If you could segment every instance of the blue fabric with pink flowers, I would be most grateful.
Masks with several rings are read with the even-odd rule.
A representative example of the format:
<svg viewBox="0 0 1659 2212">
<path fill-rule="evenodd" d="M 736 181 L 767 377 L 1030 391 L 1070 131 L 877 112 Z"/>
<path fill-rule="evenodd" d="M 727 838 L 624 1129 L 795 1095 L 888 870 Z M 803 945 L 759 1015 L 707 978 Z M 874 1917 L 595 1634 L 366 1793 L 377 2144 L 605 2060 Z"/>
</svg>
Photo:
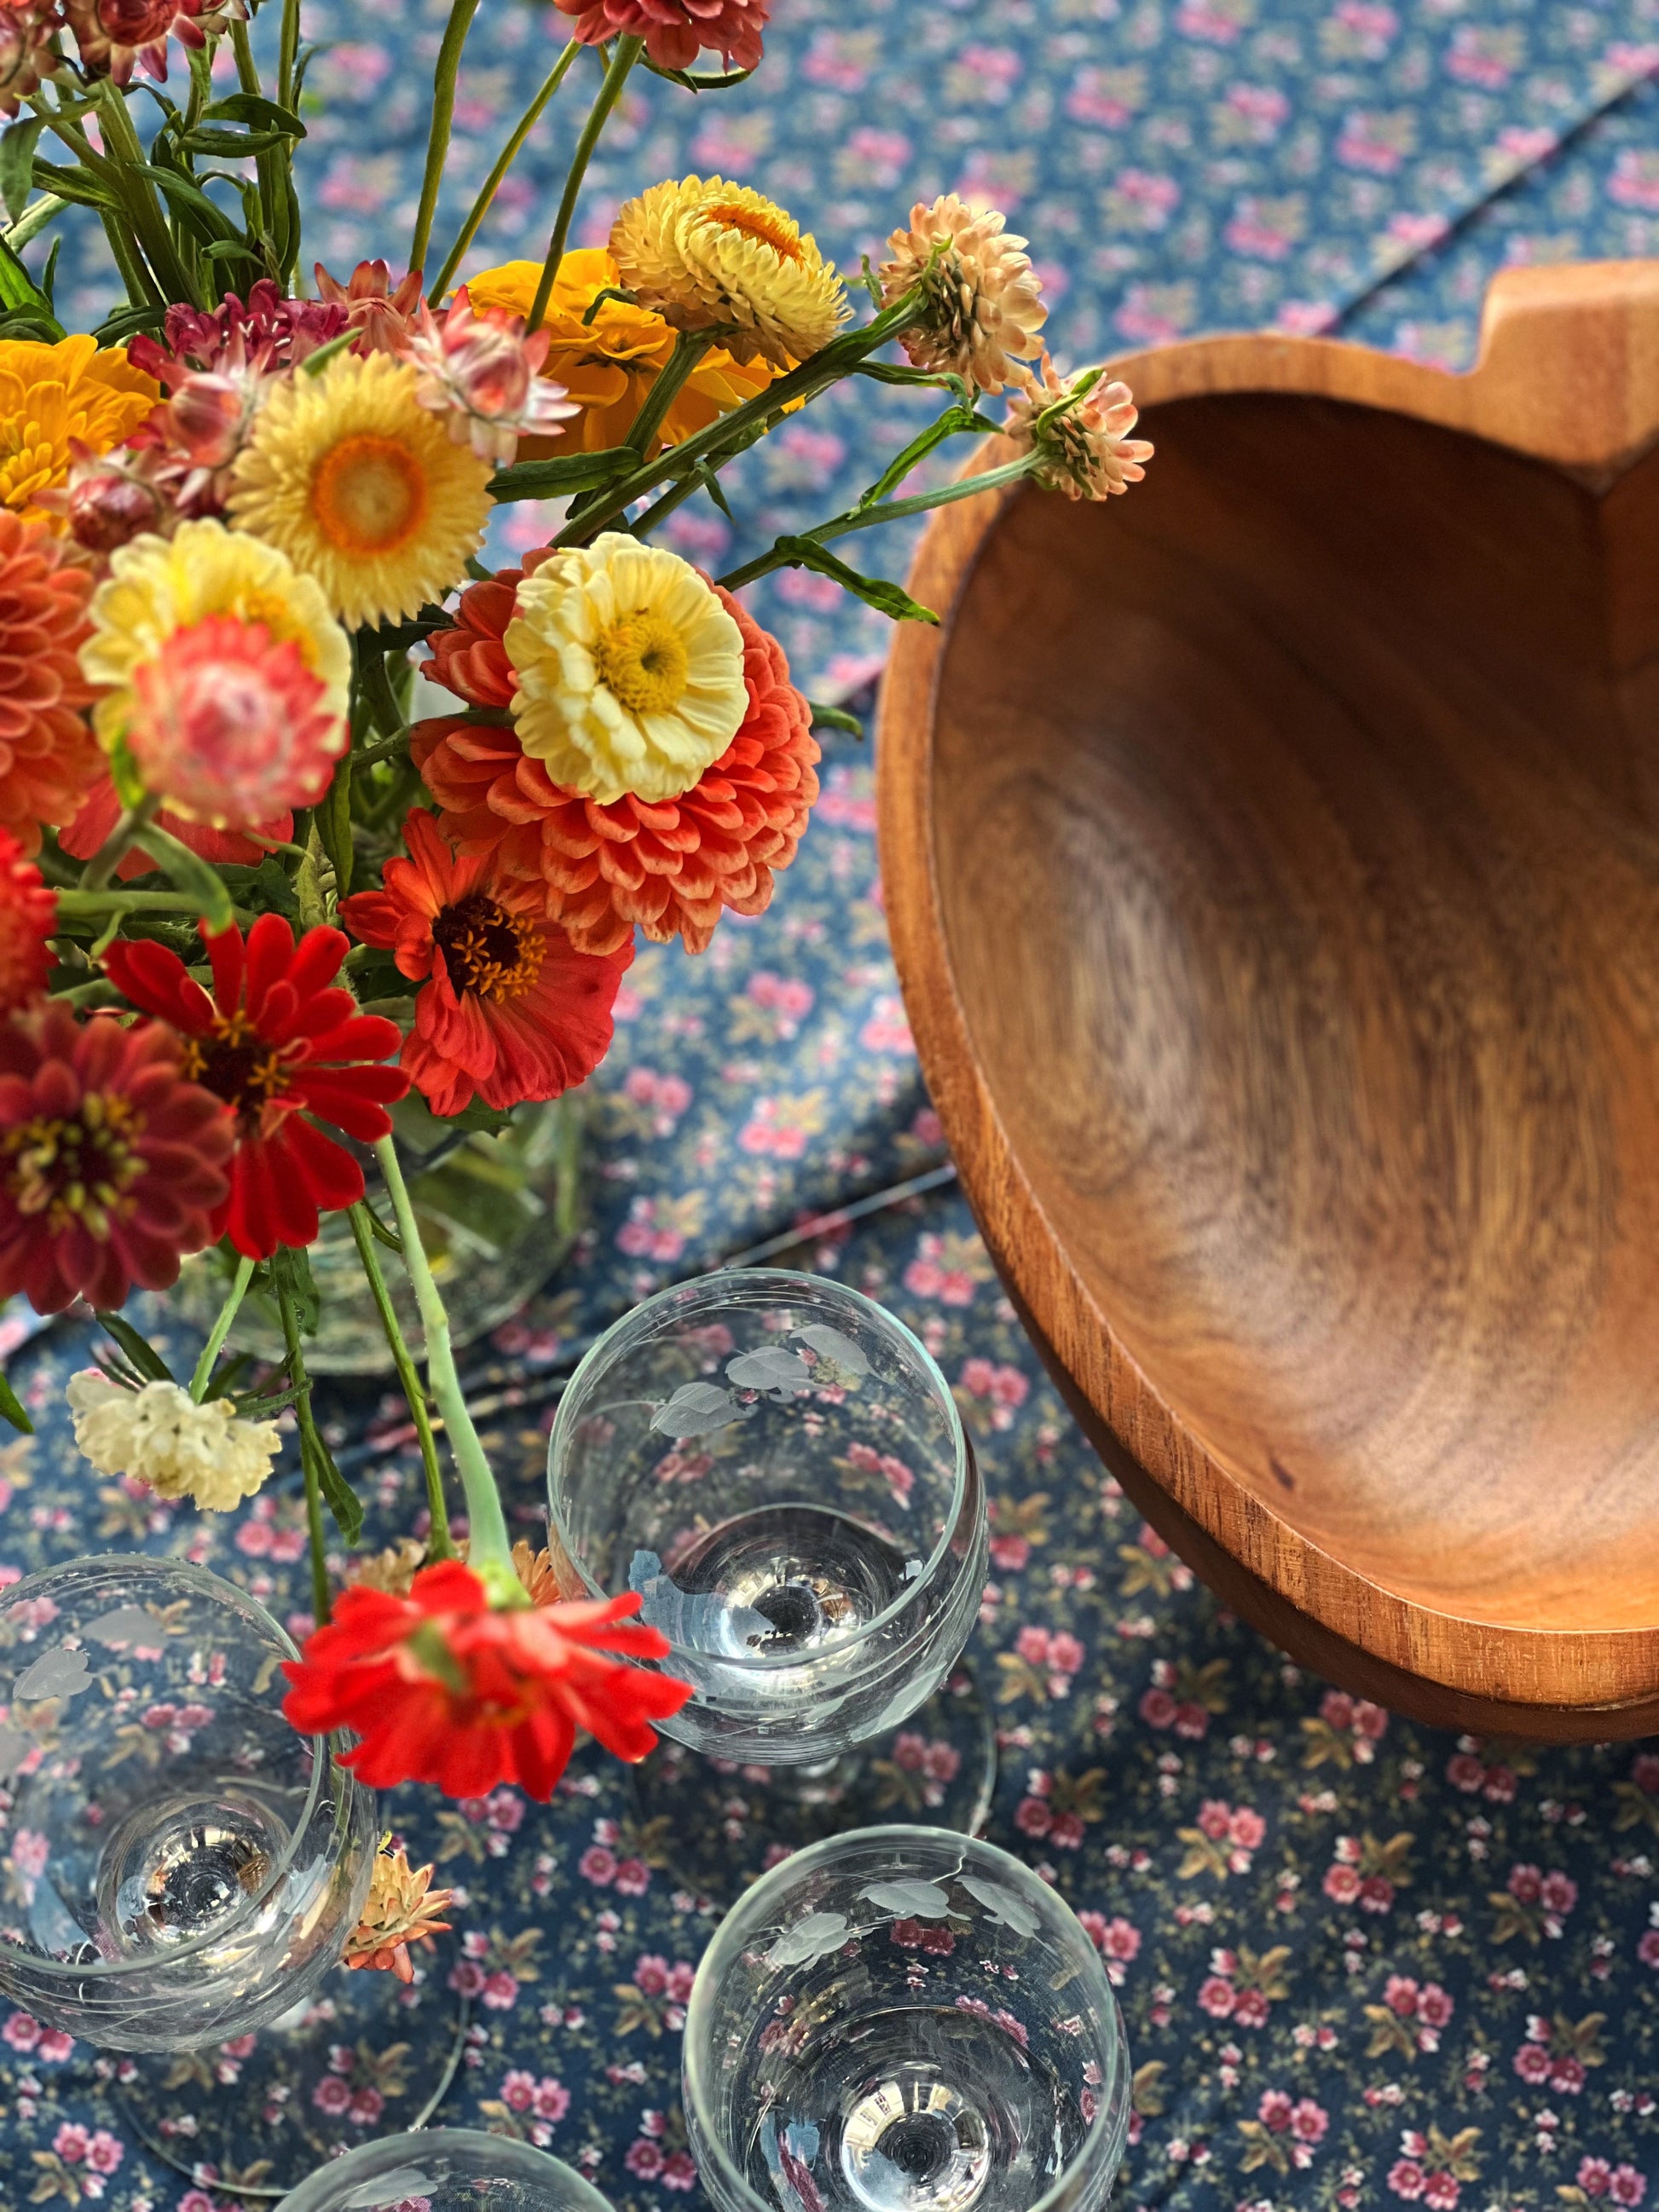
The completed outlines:
<svg viewBox="0 0 1659 2212">
<path fill-rule="evenodd" d="M 993 1496 L 993 1576 L 969 1656 L 1001 1730 L 1000 1778 L 988 1832 L 1042 1870 L 1078 1909 L 1119 1988 L 1136 2064 L 1135 2115 L 1120 2204 L 1243 2212 L 1540 2212 L 1659 2203 L 1659 1745 L 1549 1749 L 1439 1735 L 1305 1677 L 1217 1606 L 1106 1478 L 1035 1362 L 954 1187 L 920 1081 L 885 941 L 867 758 L 837 738 L 814 824 L 768 916 L 726 925 L 702 960 L 650 951 L 626 979 L 616 1050 L 592 1085 L 588 1227 L 574 1261 L 471 1359 L 477 1401 L 524 1533 L 537 1532 L 551 1400 L 594 1331 L 658 1285 L 786 1236 L 785 1262 L 841 1274 L 893 1306 L 931 1345 L 954 1387 Z M 718 102 L 644 90 L 599 180 L 601 195 L 694 164 L 748 175 L 805 210 L 836 254 L 855 262 L 917 191 L 971 185 L 1011 204 L 1051 276 L 1056 347 L 1073 356 L 1223 323 L 1331 326 L 1456 367 L 1468 360 L 1483 286 L 1505 261 L 1654 252 L 1659 241 L 1659 125 L 1653 9 L 1635 0 L 778 0 L 763 76 Z M 466 2066 L 441 2116 L 542 2142 L 584 2169 L 621 2212 L 699 2203 L 678 2102 L 678 2038 L 691 1972 L 715 1923 L 630 1824 L 622 1777 L 588 1750 L 548 1809 L 507 1790 L 459 1808 L 400 1792 L 386 1816 L 464 1892 L 458 1979 L 475 2005 Z M 189 1553 L 305 1626 L 304 1516 L 291 1474 L 237 1516 L 202 1519 L 91 1475 L 73 1453 L 60 1397 L 92 1334 L 72 1319 L 41 1331 L 10 1313 L 0 1340 L 41 1434 L 0 1447 L 0 1578 L 107 1546 Z M 410 8 L 397 25 L 348 0 L 307 0 L 312 33 L 343 40 L 313 67 L 317 248 L 337 269 L 402 234 L 410 216 L 438 9 Z M 0 2208 L 98 2203 L 105 2212 L 218 2212 L 231 2201 L 214 2176 L 174 2173 L 125 2133 L 96 2055 L 0 2004 Z M 488 133 L 525 93 L 557 24 L 525 0 L 485 0 L 464 81 L 451 198 L 478 174 Z M 811 416 L 753 457 L 746 548 L 868 478 L 847 415 Z M 365 1385 L 330 1393 L 330 1430 L 365 1491 L 373 1544 L 416 1526 L 421 1491 L 396 1399 Z M 883 647 L 860 611 L 780 586 L 763 609 L 814 684 L 852 685 Z M 546 161 L 510 196 L 485 242 L 493 258 L 532 251 L 545 223 Z M 346 2074 L 333 2092 L 366 2135 L 400 2124 L 397 2104 Z M 738 558 L 708 514 L 682 540 L 703 559 Z M 897 410 L 866 440 L 884 453 L 909 421 Z M 911 1750 L 918 1790 L 939 1753 Z"/>
</svg>

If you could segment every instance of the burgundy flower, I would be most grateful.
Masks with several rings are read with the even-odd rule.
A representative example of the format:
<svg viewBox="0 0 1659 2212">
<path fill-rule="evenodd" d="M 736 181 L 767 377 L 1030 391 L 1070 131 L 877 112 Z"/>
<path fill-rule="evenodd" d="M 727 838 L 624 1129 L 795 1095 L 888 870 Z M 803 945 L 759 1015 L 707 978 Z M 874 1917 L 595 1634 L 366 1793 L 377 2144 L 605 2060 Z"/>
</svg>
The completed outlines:
<svg viewBox="0 0 1659 2212">
<path fill-rule="evenodd" d="M 234 1129 L 218 1098 L 180 1073 L 178 1041 L 161 1023 L 143 1021 L 129 1029 L 106 1015 L 79 1024 L 68 1007 L 50 1000 L 37 1010 L 14 1013 L 0 1028 L 0 1297 L 24 1291 L 39 1313 L 58 1312 L 80 1294 L 97 1307 L 119 1308 L 133 1285 L 161 1290 L 176 1281 L 180 1256 L 211 1241 L 213 1213 L 224 1200 Z"/>
</svg>

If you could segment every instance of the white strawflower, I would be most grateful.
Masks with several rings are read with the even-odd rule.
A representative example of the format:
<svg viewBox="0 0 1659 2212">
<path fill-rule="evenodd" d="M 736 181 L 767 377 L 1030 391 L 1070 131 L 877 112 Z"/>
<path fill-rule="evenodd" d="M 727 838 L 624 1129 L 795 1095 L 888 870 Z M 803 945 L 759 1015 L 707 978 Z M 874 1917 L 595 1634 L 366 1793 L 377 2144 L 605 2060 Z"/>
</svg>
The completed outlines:
<svg viewBox="0 0 1659 2212">
<path fill-rule="evenodd" d="M 71 1376 L 66 1389 L 78 1448 L 99 1472 L 112 1476 L 130 1475 L 149 1485 L 163 1498 L 191 1497 L 203 1510 L 228 1511 L 261 1488 L 280 1449 L 280 1434 L 274 1420 L 250 1421 L 237 1415 L 233 1400 L 224 1398 L 198 1405 L 181 1385 L 153 1380 L 136 1392 L 121 1387 L 94 1369 Z"/>
</svg>

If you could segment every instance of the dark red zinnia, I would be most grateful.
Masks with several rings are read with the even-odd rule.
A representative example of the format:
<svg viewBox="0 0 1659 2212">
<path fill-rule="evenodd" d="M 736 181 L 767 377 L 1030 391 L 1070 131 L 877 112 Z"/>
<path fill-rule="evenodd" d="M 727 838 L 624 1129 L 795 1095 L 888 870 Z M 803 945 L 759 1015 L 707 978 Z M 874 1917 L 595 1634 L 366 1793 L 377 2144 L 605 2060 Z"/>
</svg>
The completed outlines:
<svg viewBox="0 0 1659 2212">
<path fill-rule="evenodd" d="M 103 1014 L 81 1024 L 68 1006 L 49 1001 L 0 1022 L 0 1297 L 24 1292 L 39 1313 L 58 1312 L 79 1295 L 98 1308 L 118 1308 L 134 1285 L 158 1291 L 177 1280 L 180 1256 L 212 1241 L 213 1214 L 224 1202 L 234 1129 L 220 1100 L 181 1073 L 177 1037 L 158 1021 L 129 1027 Z"/>
<path fill-rule="evenodd" d="M 433 1784 L 453 1798 L 479 1798 L 502 1784 L 516 1784 L 544 1802 L 567 1765 L 579 1727 L 619 1758 L 636 1762 L 656 1746 L 652 1722 L 672 1716 L 691 1693 L 689 1684 L 628 1662 L 667 1656 L 670 1647 L 659 1632 L 628 1620 L 641 1603 L 636 1595 L 492 1611 L 480 1578 L 464 1563 L 450 1559 L 417 1573 L 406 1599 L 356 1584 L 336 1599 L 332 1620 L 308 1638 L 300 1660 L 283 1666 L 291 1687 L 283 1711 L 295 1728 L 316 1735 L 347 1729 L 362 1739 L 341 1760 L 374 1789 L 409 1781 Z"/>
<path fill-rule="evenodd" d="M 225 1235 L 245 1257 L 268 1259 L 278 1244 L 307 1247 L 318 1234 L 319 1212 L 349 1206 L 364 1195 L 362 1167 L 319 1122 L 367 1144 L 391 1133 L 386 1106 L 406 1094 L 410 1079 L 387 1060 L 402 1040 L 395 1023 L 359 1012 L 349 990 L 331 986 L 349 947 L 339 929 L 313 927 L 296 942 L 289 921 L 269 913 L 257 920 L 246 938 L 234 927 L 216 936 L 201 930 L 214 974 L 212 995 L 192 978 L 179 956 L 152 942 L 117 942 L 105 953 L 105 970 L 131 1003 L 167 1021 L 184 1039 L 185 1071 L 234 1109 L 236 1146 L 228 1193 L 214 1217 L 213 1235 Z"/>
</svg>

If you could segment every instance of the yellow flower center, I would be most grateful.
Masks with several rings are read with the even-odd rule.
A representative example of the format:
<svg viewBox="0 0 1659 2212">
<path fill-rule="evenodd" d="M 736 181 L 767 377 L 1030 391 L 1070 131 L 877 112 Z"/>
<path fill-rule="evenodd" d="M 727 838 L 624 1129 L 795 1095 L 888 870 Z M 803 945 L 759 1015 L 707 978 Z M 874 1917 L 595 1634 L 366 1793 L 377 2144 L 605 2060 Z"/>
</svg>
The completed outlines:
<svg viewBox="0 0 1659 2212">
<path fill-rule="evenodd" d="M 781 258 L 793 263 L 801 260 L 801 247 L 787 221 L 778 212 L 732 203 L 720 203 L 705 210 L 708 220 L 770 246 Z"/>
<path fill-rule="evenodd" d="M 509 914 L 491 898 L 476 893 L 443 909 L 434 921 L 433 935 L 458 994 L 470 991 L 494 1002 L 517 999 L 535 983 L 546 949 L 542 927 L 533 916 Z"/>
<path fill-rule="evenodd" d="M 312 482 L 311 507 L 319 527 L 332 545 L 344 552 L 362 555 L 381 554 L 398 549 L 416 534 L 425 520 L 428 504 L 427 477 L 416 456 L 398 439 L 364 433 L 342 437 L 323 457 Z"/>
<path fill-rule="evenodd" d="M 50 1235 L 58 1236 L 76 1223 L 100 1243 L 108 1238 L 114 1219 L 131 1214 L 134 1202 L 125 1194 L 146 1170 L 134 1142 L 143 1128 L 143 1119 L 125 1097 L 94 1091 L 85 1094 L 75 1120 L 37 1118 L 6 1131 L 1 1148 L 9 1163 L 7 1182 L 19 1212 L 26 1217 L 44 1215 Z"/>
<path fill-rule="evenodd" d="M 255 1025 L 240 1007 L 229 1016 L 216 1015 L 209 1036 L 188 1036 L 183 1039 L 183 1073 L 220 1097 L 245 1120 L 258 1122 L 266 1104 L 289 1089 L 295 1060 L 301 1055 L 291 1046 L 286 1053 L 259 1040 Z"/>
<path fill-rule="evenodd" d="M 688 686 L 688 655 L 680 633 L 667 618 L 647 610 L 627 615 L 602 631 L 594 647 L 594 660 L 603 684 L 623 707 L 635 714 L 665 713 L 678 702 Z"/>
</svg>

